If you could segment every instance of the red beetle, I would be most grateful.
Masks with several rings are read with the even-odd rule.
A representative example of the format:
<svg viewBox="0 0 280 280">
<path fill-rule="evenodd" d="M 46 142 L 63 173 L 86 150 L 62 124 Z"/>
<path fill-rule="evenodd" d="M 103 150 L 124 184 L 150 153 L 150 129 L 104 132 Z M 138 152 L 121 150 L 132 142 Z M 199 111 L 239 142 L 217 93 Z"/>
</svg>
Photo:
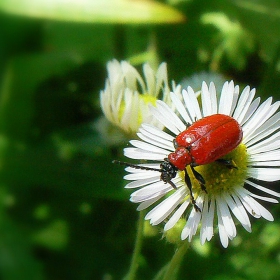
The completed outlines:
<svg viewBox="0 0 280 280">
<path fill-rule="evenodd" d="M 195 166 L 208 164 L 217 161 L 225 165 L 229 168 L 236 168 L 233 164 L 231 160 L 220 159 L 238 146 L 242 140 L 243 134 L 241 127 L 235 119 L 229 116 L 221 114 L 215 114 L 203 118 L 190 125 L 174 139 L 174 143 L 175 151 L 169 154 L 160 165 L 160 169 L 156 169 L 115 161 L 113 162 L 124 164 L 135 168 L 149 170 L 153 170 L 161 172 L 161 176 L 160 177 L 163 182 L 168 183 L 174 188 L 176 189 L 176 185 L 171 180 L 175 178 L 178 170 L 185 171 L 185 181 L 190 191 L 191 201 L 197 211 L 201 211 L 196 204 L 192 192 L 192 185 L 188 173 L 186 172 L 186 168 L 189 164 L 193 173 L 193 174 L 200 184 L 202 189 L 206 192 L 205 181 L 201 175 L 194 169 Z"/>
<path fill-rule="evenodd" d="M 189 163 L 193 166 L 208 164 L 222 157 L 230 152 L 240 144 L 243 135 L 241 127 L 235 119 L 229 116 L 221 114 L 215 114 L 199 120 L 190 126 L 184 131 L 179 134 L 174 140 L 175 152 L 168 155 L 168 161 L 180 170 L 184 170 Z"/>
</svg>

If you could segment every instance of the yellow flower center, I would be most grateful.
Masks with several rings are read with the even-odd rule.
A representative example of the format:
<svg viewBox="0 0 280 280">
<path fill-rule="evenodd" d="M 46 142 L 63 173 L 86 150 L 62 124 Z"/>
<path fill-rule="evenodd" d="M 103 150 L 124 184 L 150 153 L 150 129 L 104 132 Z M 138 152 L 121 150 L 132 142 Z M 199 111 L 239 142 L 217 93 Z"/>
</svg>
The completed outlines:
<svg viewBox="0 0 280 280">
<path fill-rule="evenodd" d="M 138 115 L 137 119 L 138 127 L 141 125 L 144 120 L 145 115 L 146 117 L 146 112 L 143 112 L 143 105 L 147 108 L 149 103 L 150 104 L 156 107 L 156 103 L 157 99 L 155 96 L 147 94 L 139 94 L 139 104 L 136 104 L 135 101 L 132 101 L 132 104 L 125 104 L 127 103 L 123 100 L 121 103 L 119 111 L 119 119 L 122 119 L 123 116 L 126 108 L 126 106 L 131 106 L 132 111 L 133 110 L 137 109 L 138 111 Z"/>
<path fill-rule="evenodd" d="M 231 193 L 234 188 L 244 184 L 244 181 L 247 177 L 247 172 L 248 158 L 249 158 L 245 144 L 240 144 L 237 148 L 222 158 L 222 159 L 231 160 L 233 164 L 237 168 L 229 168 L 221 163 L 215 162 L 208 164 L 195 167 L 195 170 L 201 174 L 205 181 L 205 185 L 207 193 L 210 197 L 215 196 L 218 194 L 225 192 Z M 186 169 L 190 177 L 192 184 L 192 188 L 195 198 L 202 190 L 200 185 L 197 180 L 193 175 L 191 170 L 189 166 Z M 182 179 L 184 180 L 184 172 L 181 172 Z"/>
<path fill-rule="evenodd" d="M 141 101 L 139 102 L 143 101 L 143 103 L 144 103 L 146 107 L 150 104 L 154 106 L 156 106 L 156 104 L 157 98 L 154 96 L 147 94 L 142 94 L 139 96 Z M 143 120 L 143 112 L 140 110 L 139 109 L 138 116 L 138 120 L 139 126 L 142 124 Z"/>
</svg>

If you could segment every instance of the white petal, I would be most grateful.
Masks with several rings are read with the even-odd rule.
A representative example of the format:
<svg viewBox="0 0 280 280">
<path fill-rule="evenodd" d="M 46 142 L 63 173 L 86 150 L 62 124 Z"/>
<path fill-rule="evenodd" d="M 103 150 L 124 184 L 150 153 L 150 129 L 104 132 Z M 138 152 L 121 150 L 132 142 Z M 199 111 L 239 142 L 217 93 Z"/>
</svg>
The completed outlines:
<svg viewBox="0 0 280 280">
<path fill-rule="evenodd" d="M 141 76 L 137 70 L 131 65 L 127 62 L 125 61 L 121 61 L 121 67 L 123 72 L 124 78 L 125 76 L 126 85 L 128 88 L 135 89 L 137 88 L 137 83 L 139 83 L 143 93 L 146 90 L 144 82 Z"/>
<path fill-rule="evenodd" d="M 262 217 L 269 221 L 273 221 L 274 219 L 271 213 L 264 207 L 259 203 L 256 201 L 254 202 L 258 205 L 257 206 L 259 209 Z"/>
<path fill-rule="evenodd" d="M 124 151 L 124 155 L 129 158 L 134 159 L 152 160 L 156 160 L 161 161 L 170 153 L 166 153 L 164 156 L 162 153 L 154 153 L 144 150 L 137 148 L 125 148 Z"/>
<path fill-rule="evenodd" d="M 270 182 L 280 180 L 280 168 L 258 168 L 250 167 L 248 170 L 248 176 L 259 180 L 266 181 Z"/>
<path fill-rule="evenodd" d="M 251 118 L 251 117 L 258 107 L 260 102 L 260 98 L 257 98 L 251 102 L 247 110 L 245 115 L 244 116 L 242 121 L 240 122 L 239 123 L 243 126 L 246 121 Z"/>
<path fill-rule="evenodd" d="M 181 115 L 187 125 L 187 123 L 192 123 L 192 121 L 189 116 L 184 105 L 183 104 L 176 95 L 176 94 L 172 92 L 170 93 L 171 99 L 173 102 L 180 115 Z"/>
<path fill-rule="evenodd" d="M 231 109 L 232 109 L 232 105 L 234 89 L 234 84 L 232 80 L 230 83 L 226 82 L 224 83 L 221 94 L 219 106 L 218 112 L 221 114 L 230 115 Z"/>
<path fill-rule="evenodd" d="M 232 197 L 240 212 L 242 216 L 245 221 L 244 225 L 242 222 L 242 226 L 249 232 L 251 232 L 251 225 L 248 215 L 246 211 L 246 207 L 245 209 L 244 206 L 241 201 L 239 197 L 235 194 L 231 194 Z"/>
<path fill-rule="evenodd" d="M 150 110 L 154 117 L 167 128 L 175 135 L 177 135 L 183 130 L 179 130 L 176 126 L 171 119 L 166 116 L 166 112 L 164 113 L 156 107 L 149 106 Z"/>
<path fill-rule="evenodd" d="M 187 108 L 191 118 L 193 122 L 197 120 L 202 118 L 201 112 L 197 98 L 192 88 L 188 86 L 187 91 L 185 90 L 182 91 L 182 93 L 186 108 Z"/>
<path fill-rule="evenodd" d="M 263 117 L 266 112 L 269 111 L 270 105 L 271 107 L 272 99 L 271 97 L 269 98 L 259 106 L 258 107 L 256 111 L 254 113 L 243 126 L 244 129 L 250 129 L 252 124 L 257 123 L 262 120 Z"/>
<path fill-rule="evenodd" d="M 201 213 L 197 211 L 193 208 L 191 212 L 187 221 L 186 225 L 182 231 L 181 235 L 181 239 L 183 240 L 187 238 L 190 242 L 192 238 L 196 233 L 201 217 Z M 199 196 L 196 200 L 197 205 L 200 209 L 202 206 L 202 201 L 200 197 Z"/>
<path fill-rule="evenodd" d="M 280 133 L 280 132 L 276 132 L 278 133 L 273 134 L 269 137 L 262 141 L 257 143 L 250 147 L 248 147 L 248 150 L 249 154 L 254 154 L 269 151 L 277 149 L 279 147 Z M 244 143 L 246 144 L 245 141 Z"/>
<path fill-rule="evenodd" d="M 154 93 L 154 94 L 158 93 L 156 91 L 156 79 L 155 74 L 153 70 L 149 64 L 147 63 L 146 62 L 143 66 L 143 71 L 147 86 L 146 92 L 148 92 L 150 94 Z"/>
<path fill-rule="evenodd" d="M 240 96 L 234 113 L 233 116 L 240 124 L 244 123 L 244 116 L 245 116 L 250 105 L 253 99 L 255 94 L 255 90 L 254 89 L 250 91 L 250 87 L 248 86 L 246 86 L 242 92 Z"/>
<path fill-rule="evenodd" d="M 132 197 L 134 198 L 143 196 L 148 195 L 152 195 L 164 190 L 165 191 L 167 192 L 173 189 L 169 184 L 166 184 L 161 181 L 159 181 L 152 184 L 148 184 L 150 185 L 143 187 L 140 189 L 132 193 L 131 196 Z"/>
<path fill-rule="evenodd" d="M 169 151 L 158 147 L 154 145 L 147 143 L 143 141 L 135 140 L 131 140 L 130 142 L 133 146 L 143 150 L 148 151 L 155 153 L 162 153 L 162 155 L 164 155 L 168 154 Z"/>
<path fill-rule="evenodd" d="M 137 172 L 125 175 L 124 178 L 126 180 L 137 180 L 148 179 L 154 180 L 154 178 L 158 178 L 159 181 L 160 175 L 157 171 L 152 171 L 142 170 L 146 172 Z"/>
<path fill-rule="evenodd" d="M 210 204 L 207 220 L 207 240 L 210 241 L 213 236 L 213 231 L 214 233 L 213 226 L 214 219 L 215 205 L 215 201 L 213 198 L 210 202 Z"/>
<path fill-rule="evenodd" d="M 259 166 L 263 167 L 272 166 L 270 167 L 274 166 L 278 166 L 276 167 L 280 166 L 280 160 L 275 160 L 273 161 L 266 161 L 260 162 L 256 161 L 252 163 L 250 163 L 250 166 L 258 167 Z"/>
<path fill-rule="evenodd" d="M 186 194 L 186 188 L 182 188 L 178 190 L 174 192 L 174 193 L 164 200 L 154 208 L 147 214 L 145 218 L 146 220 L 150 219 L 151 221 L 149 222 L 153 225 L 156 225 L 162 222 L 167 216 L 171 214 L 171 213 L 178 205 L 182 200 Z"/>
<path fill-rule="evenodd" d="M 280 160 L 280 150 L 273 150 L 271 151 L 250 155 L 250 162 L 255 165 L 256 163 L 261 162 L 267 162 L 269 160 L 273 161 L 278 160 Z"/>
<path fill-rule="evenodd" d="M 186 209 L 190 203 L 189 201 L 184 201 L 172 216 L 165 225 L 164 227 L 164 231 L 166 231 L 170 229 L 176 224 L 183 214 Z"/>
<path fill-rule="evenodd" d="M 242 189 L 237 189 L 235 190 L 236 194 L 237 195 L 244 206 L 249 214 L 256 218 L 260 218 L 261 216 L 260 212 L 256 204 L 255 205 L 255 200 L 249 196 L 244 188 Z"/>
<path fill-rule="evenodd" d="M 211 96 L 210 96 L 207 84 L 204 81 L 202 84 L 201 97 L 202 105 L 203 117 L 208 116 L 212 114 L 211 100 Z"/>
<path fill-rule="evenodd" d="M 142 124 L 142 128 L 144 132 L 145 130 L 150 135 L 154 135 L 154 137 L 157 137 L 164 140 L 172 142 L 174 138 L 174 137 L 167 133 L 149 124 Z"/>
<path fill-rule="evenodd" d="M 214 83 L 212 82 L 210 82 L 209 90 L 211 103 L 211 114 L 217 114 L 218 110 L 216 88 Z"/>
<path fill-rule="evenodd" d="M 164 62 L 162 62 L 159 66 L 156 75 L 156 90 L 157 94 L 159 92 L 161 87 L 164 85 L 165 89 L 166 88 L 168 83 L 167 70 L 167 64 Z"/>
<path fill-rule="evenodd" d="M 277 102 L 272 105 L 271 106 L 272 98 L 269 98 L 267 101 L 262 104 L 261 105 L 248 122 L 242 127 L 244 132 L 244 136 L 243 140 L 245 144 L 246 143 L 254 133 L 257 128 L 259 127 L 269 119 L 276 111 L 279 107 L 279 102 Z"/>
<path fill-rule="evenodd" d="M 217 209 L 218 223 L 219 234 L 221 243 L 224 248 L 227 248 L 228 246 L 228 236 L 224 226 L 220 211 L 218 210 L 220 209 Z"/>
<path fill-rule="evenodd" d="M 245 189 L 240 189 L 238 190 L 239 194 L 242 194 L 242 198 L 249 204 L 252 209 L 252 215 L 255 216 L 255 214 L 259 215 L 270 221 L 273 221 L 274 219 L 270 212 L 254 199 L 251 197 L 249 191 Z"/>
<path fill-rule="evenodd" d="M 240 222 L 243 226 L 248 232 L 251 232 L 251 228 L 250 221 L 246 213 L 247 212 L 241 210 L 240 211 L 240 206 L 244 209 L 241 205 L 237 205 L 230 195 L 228 194 L 224 194 L 223 197 L 223 199 L 225 199 L 229 207 L 235 216 Z M 244 212 L 245 212 L 245 216 L 244 213 Z"/>
<path fill-rule="evenodd" d="M 171 109 L 167 104 L 160 100 L 157 100 L 156 105 L 159 111 L 180 131 L 181 131 L 185 130 L 186 126 L 180 119 Z"/>
<path fill-rule="evenodd" d="M 256 144 L 256 145 L 249 147 L 248 148 L 248 154 L 252 155 L 254 154 L 267 152 L 275 150 L 279 147 L 280 143 L 280 139 L 274 140 L 273 138 L 275 137 L 271 137 L 267 139 L 262 141 L 262 142 Z M 278 137 L 280 136 L 278 135 L 274 135 Z"/>
<path fill-rule="evenodd" d="M 252 182 L 249 180 L 245 180 L 246 183 L 262 191 L 271 195 L 273 195 L 277 197 L 280 197 L 280 193 L 273 191 L 267 188 L 261 186 L 257 184 Z"/>
<path fill-rule="evenodd" d="M 210 241 L 213 236 L 213 226 L 214 214 L 215 200 L 213 199 L 208 202 L 208 195 L 205 195 L 204 203 L 202 211 L 201 229 L 200 232 L 200 241 L 202 245 L 204 244 L 206 240 Z"/>
<path fill-rule="evenodd" d="M 137 133 L 138 137 L 142 140 L 155 146 L 171 152 L 172 151 L 174 151 L 174 144 L 169 141 L 164 140 L 154 136 L 155 135 L 148 134 L 147 132 L 143 132 L 140 127 L 139 131 L 142 133 Z"/>
<path fill-rule="evenodd" d="M 154 176 L 156 177 L 152 177 L 147 179 L 141 179 L 134 181 L 131 182 L 126 185 L 125 188 L 129 189 L 141 187 L 148 185 L 146 184 L 151 184 L 157 181 L 159 181 L 159 176 Z"/>
<path fill-rule="evenodd" d="M 250 139 L 247 140 L 246 145 L 247 147 L 251 146 L 255 143 L 259 142 L 261 140 L 266 138 L 273 133 L 279 129 L 280 125 L 280 112 L 274 115 L 264 123 L 260 126 L 251 134 Z"/>
<path fill-rule="evenodd" d="M 161 198 L 163 194 L 164 195 L 166 194 L 171 190 L 168 187 L 166 188 L 161 190 L 157 192 L 150 194 L 145 194 L 145 193 L 140 196 L 140 195 L 135 196 L 135 195 L 132 194 L 130 198 L 130 201 L 134 203 L 139 203 L 144 202 L 157 197 L 157 198 Z"/>
<path fill-rule="evenodd" d="M 139 99 L 139 93 L 137 92 L 132 93 L 130 89 L 125 89 L 124 97 L 124 101 L 125 107 L 120 123 L 121 123 L 121 127 L 127 127 L 127 131 L 130 127 L 135 131 L 136 131 L 138 127 L 138 117 L 139 113 L 138 112 L 140 107 L 142 107 L 141 103 L 143 103 L 143 101 Z M 118 114 L 119 116 L 119 112 L 118 110 Z"/>
<path fill-rule="evenodd" d="M 221 215 L 221 217 L 223 224 L 228 236 L 233 237 L 237 236 L 236 235 L 236 228 L 233 221 L 227 205 L 225 201 L 221 197 L 217 196 L 216 199 L 217 204 L 217 208 Z"/>
<path fill-rule="evenodd" d="M 143 202 L 140 204 L 139 205 L 137 208 L 138 211 L 141 211 L 149 207 L 154 203 L 163 197 L 165 194 L 160 195 L 162 196 L 155 197 Z"/>
<path fill-rule="evenodd" d="M 140 203 L 144 202 L 149 201 L 152 199 L 157 198 L 158 201 L 160 199 L 167 194 L 170 190 L 166 189 L 164 189 L 156 193 L 150 194 L 144 194 L 141 196 L 135 196 L 131 195 L 130 200 L 131 202 L 136 203 Z"/>
<path fill-rule="evenodd" d="M 237 84 L 234 88 L 233 92 L 232 103 L 231 110 L 229 114 L 231 117 L 234 113 L 235 109 L 236 108 L 239 97 L 239 87 Z"/>
<path fill-rule="evenodd" d="M 272 203 L 278 203 L 278 201 L 276 199 L 262 196 L 257 195 L 253 193 L 249 192 L 250 196 L 258 199 L 261 200 Z"/>
</svg>

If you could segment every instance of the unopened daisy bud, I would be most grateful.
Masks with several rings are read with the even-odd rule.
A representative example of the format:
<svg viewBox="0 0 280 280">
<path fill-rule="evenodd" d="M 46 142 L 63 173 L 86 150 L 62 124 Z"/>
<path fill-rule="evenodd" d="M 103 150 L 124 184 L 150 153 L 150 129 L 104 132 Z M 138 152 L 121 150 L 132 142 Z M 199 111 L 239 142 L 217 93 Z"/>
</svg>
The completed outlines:
<svg viewBox="0 0 280 280">
<path fill-rule="evenodd" d="M 168 242 L 174 244 L 178 245 L 183 242 L 185 242 L 186 241 L 182 241 L 181 237 L 181 233 L 186 223 L 186 220 L 184 219 L 179 219 L 177 223 L 170 229 L 164 232 L 164 236 Z"/>
<path fill-rule="evenodd" d="M 148 222 L 150 221 L 144 221 L 143 235 L 146 237 L 152 237 L 157 235 L 159 231 L 160 230 L 156 227 L 154 227 Z"/>
<path fill-rule="evenodd" d="M 130 64 L 126 61 L 118 62 L 116 59 L 107 63 L 108 79 L 106 80 L 105 89 L 101 91 L 100 96 L 101 107 L 104 114 L 109 121 L 123 130 L 127 133 L 131 133 L 135 134 L 142 122 L 148 122 L 157 126 L 160 123 L 151 115 L 149 108 L 149 104 L 156 105 L 157 99 L 161 99 L 168 104 L 172 103 L 169 96 L 170 90 L 168 84 L 167 67 L 166 63 L 161 63 L 156 73 L 147 62 L 143 67 L 144 78 L 142 78 L 138 71 Z M 178 90 L 174 85 L 173 90 Z"/>
</svg>

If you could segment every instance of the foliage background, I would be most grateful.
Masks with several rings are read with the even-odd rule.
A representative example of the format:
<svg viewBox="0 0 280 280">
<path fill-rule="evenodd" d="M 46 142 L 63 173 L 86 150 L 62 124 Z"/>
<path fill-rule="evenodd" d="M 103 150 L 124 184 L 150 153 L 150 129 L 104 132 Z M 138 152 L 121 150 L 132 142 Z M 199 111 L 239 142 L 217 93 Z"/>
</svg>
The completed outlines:
<svg viewBox="0 0 280 280">
<path fill-rule="evenodd" d="M 280 98 L 280 44 L 280 2 L 276 0 L 217 0 L 173 0 L 157 2 L 115 0 L 99 1 L 56 1 L 0 0 L 0 70 L 1 76 L 0 95 L 0 279 L 121 279 L 127 272 L 133 250 L 137 217 L 136 206 L 128 202 L 130 192 L 124 189 L 123 168 L 110 164 L 113 158 L 122 158 L 122 149 L 129 139 L 104 121 L 99 104 L 99 91 L 104 88 L 106 76 L 106 62 L 114 58 L 129 60 L 141 70 L 141 64 L 149 60 L 153 65 L 164 60 L 168 63 L 169 77 L 177 83 L 202 71 L 220 73 L 227 80 L 232 79 L 243 87 L 246 83 L 257 88 L 257 94 L 265 98 L 272 95 L 275 101 Z M 183 262 L 180 273 L 180 279 L 280 279 L 280 208 L 276 205 L 268 205 L 276 220 L 272 224 L 262 220 L 253 220 L 253 233 L 249 234 L 239 227 L 237 237 L 226 250 L 221 247 L 217 236 L 208 244 L 201 247 L 195 239 Z M 152 279 L 156 273 L 173 256 L 174 246 L 161 239 L 161 232 L 145 239 L 137 279 Z M 270 185 L 279 192 L 279 182 Z M 133 2 L 142 5 L 137 7 L 133 6 Z M 43 3 L 48 3 L 47 10 Z"/>
</svg>

